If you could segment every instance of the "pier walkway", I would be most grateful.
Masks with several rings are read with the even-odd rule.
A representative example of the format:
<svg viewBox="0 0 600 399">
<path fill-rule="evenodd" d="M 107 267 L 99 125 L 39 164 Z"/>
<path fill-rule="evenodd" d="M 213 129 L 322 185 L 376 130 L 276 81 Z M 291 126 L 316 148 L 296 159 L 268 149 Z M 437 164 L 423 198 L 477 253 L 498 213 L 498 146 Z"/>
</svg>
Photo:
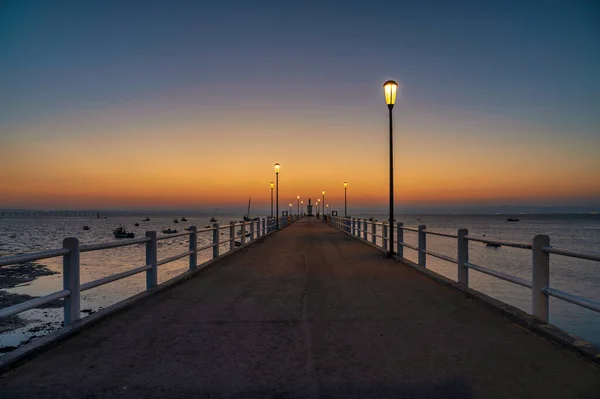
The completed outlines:
<svg viewBox="0 0 600 399">
<path fill-rule="evenodd" d="M 352 397 L 356 398 L 441 397 L 487 398 L 540 397 L 572 397 L 597 398 L 600 391 L 600 368 L 526 330 L 457 291 L 444 286 L 394 260 L 381 258 L 381 252 L 309 217 L 219 261 L 190 280 L 145 299 L 128 309 L 95 324 L 4 375 L 0 381 L 1 398 L 92 397 L 272 397 L 289 398 Z"/>
</svg>

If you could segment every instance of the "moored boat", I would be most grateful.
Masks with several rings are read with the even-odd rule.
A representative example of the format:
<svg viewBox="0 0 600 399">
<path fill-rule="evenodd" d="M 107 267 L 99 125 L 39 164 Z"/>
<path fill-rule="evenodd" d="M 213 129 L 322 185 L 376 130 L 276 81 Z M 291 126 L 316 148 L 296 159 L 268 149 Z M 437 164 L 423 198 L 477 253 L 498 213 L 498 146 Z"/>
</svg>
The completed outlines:
<svg viewBox="0 0 600 399">
<path fill-rule="evenodd" d="M 177 230 L 169 228 L 170 229 L 164 229 L 161 231 L 165 234 L 172 234 L 177 233 Z"/>
<path fill-rule="evenodd" d="M 508 222 L 518 222 L 519 220 L 519 218 L 515 218 L 509 217 L 506 219 Z"/>
<path fill-rule="evenodd" d="M 124 227 L 118 227 L 117 229 L 113 230 L 113 235 L 114 233 L 115 238 L 134 238 L 135 236 L 136 235 L 132 232 L 128 232 Z"/>
</svg>

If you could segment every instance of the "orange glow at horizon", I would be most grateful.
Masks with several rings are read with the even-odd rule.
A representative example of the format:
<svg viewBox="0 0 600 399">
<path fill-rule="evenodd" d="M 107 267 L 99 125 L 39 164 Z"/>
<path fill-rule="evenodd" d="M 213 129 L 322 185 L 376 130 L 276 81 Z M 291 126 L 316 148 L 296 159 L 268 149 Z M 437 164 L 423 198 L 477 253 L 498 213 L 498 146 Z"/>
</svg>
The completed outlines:
<svg viewBox="0 0 600 399">
<path fill-rule="evenodd" d="M 65 206 L 77 208 L 114 207 L 202 207 L 224 205 L 243 207 L 251 195 L 253 207 L 267 209 L 270 203 L 270 183 L 275 181 L 274 163 L 280 162 L 279 187 L 280 204 L 311 198 L 315 205 L 325 188 L 327 201 L 333 208 L 343 206 L 344 182 L 348 182 L 347 190 L 349 203 L 365 206 L 386 204 L 388 193 L 386 120 L 382 117 L 375 134 L 373 126 L 329 125 L 317 129 L 313 122 L 294 121 L 283 134 L 267 122 L 220 124 L 214 122 L 138 128 L 97 130 L 81 135 L 59 133 L 74 128 L 67 126 L 50 127 L 51 135 L 30 139 L 28 130 L 3 143 L 0 152 L 4 165 L 0 171 L 0 207 L 26 207 L 53 208 Z M 469 135 L 442 134 L 416 126 L 396 125 L 395 132 L 395 198 L 398 204 L 425 204 L 561 200 L 572 198 L 600 198 L 598 179 L 600 158 L 593 155 L 594 143 L 571 143 L 566 138 L 552 143 L 522 139 L 518 146 L 509 140 L 505 142 L 492 135 L 486 138 Z M 39 132 L 43 125 L 30 129 Z"/>
</svg>

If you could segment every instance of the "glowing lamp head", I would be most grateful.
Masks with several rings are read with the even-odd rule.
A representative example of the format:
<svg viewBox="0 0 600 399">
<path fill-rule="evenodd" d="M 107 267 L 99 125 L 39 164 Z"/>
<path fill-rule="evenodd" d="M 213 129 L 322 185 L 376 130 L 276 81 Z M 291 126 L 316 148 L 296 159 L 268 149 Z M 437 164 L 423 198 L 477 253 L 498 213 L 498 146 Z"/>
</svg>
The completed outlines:
<svg viewBox="0 0 600 399">
<path fill-rule="evenodd" d="M 277 162 L 274 166 L 275 168 L 275 172 L 278 173 L 279 173 L 280 168 L 280 164 L 278 163 Z"/>
<path fill-rule="evenodd" d="M 322 195 L 325 195 L 325 190 L 322 190 Z"/>
<path fill-rule="evenodd" d="M 348 186 L 347 182 L 344 182 L 344 188 L 347 188 L 347 184 Z"/>
<path fill-rule="evenodd" d="M 274 187 L 274 183 L 272 182 L 270 182 L 270 188 L 273 189 Z"/>
<path fill-rule="evenodd" d="M 396 99 L 397 91 L 398 86 L 396 82 L 392 80 L 388 80 L 390 81 L 385 82 L 383 86 L 384 87 L 384 91 L 386 102 L 387 105 L 392 107 L 395 103 Z"/>
<path fill-rule="evenodd" d="M 303 201 L 300 201 L 301 204 L 303 204 Z"/>
<path fill-rule="evenodd" d="M 297 197 L 298 201 L 300 197 L 299 196 L 298 194 Z"/>
</svg>

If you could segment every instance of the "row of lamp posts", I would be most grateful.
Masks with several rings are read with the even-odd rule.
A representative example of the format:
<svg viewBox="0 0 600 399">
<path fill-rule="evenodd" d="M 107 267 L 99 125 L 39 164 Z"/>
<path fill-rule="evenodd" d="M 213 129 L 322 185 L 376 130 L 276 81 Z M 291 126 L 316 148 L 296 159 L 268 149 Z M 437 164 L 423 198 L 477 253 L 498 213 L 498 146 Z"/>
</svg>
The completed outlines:
<svg viewBox="0 0 600 399">
<path fill-rule="evenodd" d="M 383 84 L 385 98 L 389 113 L 389 180 L 389 218 L 388 222 L 390 227 L 389 239 L 390 243 L 387 255 L 389 258 L 394 254 L 393 250 L 394 246 L 393 226 L 394 222 L 394 188 L 393 165 L 393 109 L 396 99 L 398 84 L 392 80 L 388 80 Z M 280 164 L 276 162 L 275 166 L 276 180 L 275 186 L 276 190 L 276 214 L 277 228 L 279 229 L 278 189 L 278 179 Z M 347 182 L 344 182 L 344 216 L 347 217 Z M 325 190 L 322 190 L 322 212 L 325 213 L 325 206 L 329 212 L 329 204 L 325 205 Z M 271 193 L 271 218 L 273 215 L 273 182 L 270 183 Z M 300 214 L 300 195 L 297 196 L 298 206 L 298 217 Z M 319 212 L 320 199 L 317 202 L 317 212 Z M 289 204 L 291 209 L 293 204 Z"/>
</svg>

